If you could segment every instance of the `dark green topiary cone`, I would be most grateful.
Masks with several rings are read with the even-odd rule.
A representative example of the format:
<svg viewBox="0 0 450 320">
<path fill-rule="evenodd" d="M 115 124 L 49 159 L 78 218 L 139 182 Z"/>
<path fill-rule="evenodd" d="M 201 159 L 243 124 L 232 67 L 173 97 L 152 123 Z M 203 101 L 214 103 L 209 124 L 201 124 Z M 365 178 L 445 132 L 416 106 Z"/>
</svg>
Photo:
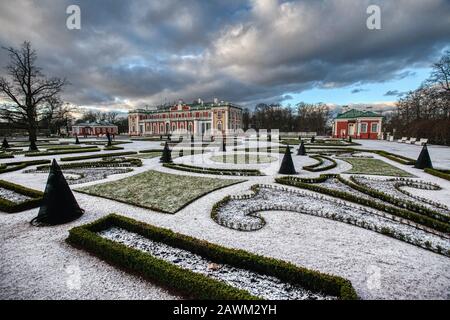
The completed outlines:
<svg viewBox="0 0 450 320">
<path fill-rule="evenodd" d="M 279 174 L 296 174 L 296 171 L 293 162 L 290 149 L 290 148 L 289 144 L 286 148 L 286 150 L 279 170 Z"/>
<path fill-rule="evenodd" d="M 6 141 L 6 137 L 5 137 L 2 144 L 2 148 L 1 146 L 2 149 L 6 149 L 10 148 L 10 146 L 7 140 Z"/>
<path fill-rule="evenodd" d="M 301 143 L 298 149 L 297 155 L 304 156 L 306 156 L 307 155 L 305 146 L 303 141 L 301 141 Z"/>
<path fill-rule="evenodd" d="M 79 135 L 75 135 L 76 139 L 75 138 L 75 143 L 76 145 L 80 144 L 80 142 L 78 136 Z"/>
<path fill-rule="evenodd" d="M 167 141 L 166 140 L 165 144 L 160 161 L 162 163 L 170 163 L 172 162 L 171 151 L 169 147 L 169 145 Z"/>
<path fill-rule="evenodd" d="M 415 164 L 415 168 L 422 169 L 429 168 L 433 168 L 431 160 L 427 147 L 426 143 L 423 147 L 421 152 Z"/>
<path fill-rule="evenodd" d="M 84 210 L 80 208 L 60 168 L 55 159 L 53 159 L 48 178 L 41 206 L 37 217 L 31 221 L 45 224 L 54 225 L 66 223 L 74 220 L 80 217 L 84 212 Z"/>
</svg>

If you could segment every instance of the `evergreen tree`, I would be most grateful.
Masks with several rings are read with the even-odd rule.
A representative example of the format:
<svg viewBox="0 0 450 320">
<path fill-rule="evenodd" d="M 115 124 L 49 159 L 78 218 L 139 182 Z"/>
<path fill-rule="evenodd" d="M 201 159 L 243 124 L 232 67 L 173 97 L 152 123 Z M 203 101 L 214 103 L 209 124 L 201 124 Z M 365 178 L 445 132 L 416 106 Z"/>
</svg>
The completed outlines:
<svg viewBox="0 0 450 320">
<path fill-rule="evenodd" d="M 279 174 L 296 174 L 296 171 L 293 162 L 289 145 L 287 145 L 285 153 L 279 170 Z"/>
<path fill-rule="evenodd" d="M 429 168 L 433 168 L 431 160 L 427 147 L 427 145 L 425 144 L 422 149 L 420 154 L 415 164 L 415 168 L 422 169 Z"/>
<path fill-rule="evenodd" d="M 172 162 L 171 151 L 169 147 L 169 145 L 167 141 L 166 140 L 165 144 L 160 161 L 162 163 L 170 163 Z"/>
<path fill-rule="evenodd" d="M 298 149 L 297 155 L 304 156 L 308 155 L 307 154 L 305 146 L 303 141 L 301 141 L 301 143 Z"/>
<path fill-rule="evenodd" d="M 35 222 L 52 225 L 63 224 L 74 220 L 80 217 L 84 212 L 84 210 L 80 208 L 60 168 L 55 159 L 53 159 L 48 178 L 41 206 L 37 217 L 32 220 L 32 223 Z"/>
</svg>

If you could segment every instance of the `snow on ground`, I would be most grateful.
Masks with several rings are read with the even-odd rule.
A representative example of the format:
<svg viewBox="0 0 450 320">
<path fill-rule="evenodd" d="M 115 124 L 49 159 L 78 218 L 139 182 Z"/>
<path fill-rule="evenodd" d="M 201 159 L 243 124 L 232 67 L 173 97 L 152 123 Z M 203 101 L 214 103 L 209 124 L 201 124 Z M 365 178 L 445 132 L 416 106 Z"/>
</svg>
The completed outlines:
<svg viewBox="0 0 450 320">
<path fill-rule="evenodd" d="M 288 261 L 301 266 L 344 277 L 350 280 L 362 299 L 450 299 L 450 264 L 448 258 L 374 232 L 327 219 L 292 212 L 270 211 L 263 214 L 267 223 L 262 229 L 252 232 L 241 232 L 218 225 L 209 216 L 213 205 L 227 195 L 247 193 L 250 186 L 257 183 L 273 183 L 273 176 L 247 177 L 247 182 L 215 191 L 197 200 L 173 215 L 165 214 L 101 198 L 74 192 L 75 197 L 86 212 L 79 220 L 60 226 L 39 228 L 30 226 L 29 221 L 37 215 L 38 208 L 15 214 L 0 214 L 0 299 L 178 299 L 176 294 L 111 266 L 81 250 L 75 249 L 65 243 L 69 229 L 90 222 L 113 212 L 224 246 L 242 249 L 258 254 Z M 412 193 L 450 205 L 450 182 L 427 174 L 420 170 L 405 166 L 379 156 L 373 156 L 411 173 L 422 180 L 439 184 L 444 189 L 435 191 L 411 189 Z M 212 176 L 172 170 L 161 166 L 158 158 L 143 160 L 143 167 L 135 168 L 133 172 L 109 176 L 103 180 L 81 184 L 76 187 L 116 180 L 151 169 L 183 175 Z M 43 190 L 48 174 L 24 174 L 20 171 L 1 174 L 1 179 Z M 316 177 L 322 174 L 302 171 L 301 166 L 316 163 L 312 158 L 295 156 L 294 150 L 293 158 L 300 177 Z M 135 141 L 131 144 L 123 144 L 124 149 L 112 152 L 161 148 L 160 142 Z M 435 153 L 430 145 L 432 159 L 436 163 L 446 163 L 446 156 L 450 151 L 450 147 Z M 351 167 L 338 159 L 338 167 L 325 172 L 343 172 Z M 190 155 L 176 160 L 181 162 L 189 161 Z M 22 155 L 1 162 L 21 160 Z M 420 146 L 407 146 L 415 150 L 420 153 Z M 54 158 L 50 157 L 26 158 L 24 160 Z M 382 145 L 373 145 L 378 149 L 383 149 Z M 224 165 L 229 168 L 242 165 Z M 194 159 L 190 164 L 199 165 Z M 220 177 L 225 179 L 234 177 Z"/>
<path fill-rule="evenodd" d="M 361 144 L 361 146 L 356 146 L 353 148 L 383 150 L 404 156 L 414 159 L 417 159 L 422 149 L 422 146 L 403 143 L 384 141 L 386 140 L 353 140 L 353 141 Z M 450 148 L 445 146 L 435 145 L 428 144 L 427 146 L 433 163 L 433 166 L 437 168 L 450 169 Z"/>
</svg>

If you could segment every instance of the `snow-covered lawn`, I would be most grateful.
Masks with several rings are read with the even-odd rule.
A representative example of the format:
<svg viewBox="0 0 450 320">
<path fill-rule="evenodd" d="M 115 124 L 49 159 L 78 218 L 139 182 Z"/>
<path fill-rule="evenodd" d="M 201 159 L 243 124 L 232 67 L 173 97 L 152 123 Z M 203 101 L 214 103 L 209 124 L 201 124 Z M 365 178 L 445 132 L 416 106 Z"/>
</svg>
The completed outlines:
<svg viewBox="0 0 450 320">
<path fill-rule="evenodd" d="M 263 154 L 252 154 L 246 153 L 248 154 L 230 152 L 226 154 L 213 156 L 211 159 L 212 161 L 217 162 L 233 164 L 255 164 L 268 163 L 273 162 L 278 160 L 278 158 Z"/>
<path fill-rule="evenodd" d="M 143 173 L 119 180 L 111 182 L 75 189 L 77 191 L 106 198 L 168 213 L 175 213 L 187 204 L 207 193 L 226 186 L 243 181 L 244 180 L 226 180 L 184 176 L 163 173 L 151 170 Z"/>
</svg>

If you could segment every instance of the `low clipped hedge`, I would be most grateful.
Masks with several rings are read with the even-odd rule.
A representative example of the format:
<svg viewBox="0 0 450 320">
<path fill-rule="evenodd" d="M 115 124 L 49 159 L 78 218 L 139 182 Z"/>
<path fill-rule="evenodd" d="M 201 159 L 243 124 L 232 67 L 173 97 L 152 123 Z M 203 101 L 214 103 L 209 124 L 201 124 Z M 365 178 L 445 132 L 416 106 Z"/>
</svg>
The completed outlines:
<svg viewBox="0 0 450 320">
<path fill-rule="evenodd" d="M 189 172 L 195 173 L 208 174 L 220 175 L 239 176 L 260 176 L 263 174 L 259 170 L 253 169 L 231 169 L 211 168 L 207 168 L 188 165 L 183 164 L 169 163 L 164 163 L 163 166 L 171 169 Z"/>
<path fill-rule="evenodd" d="M 113 157 L 129 155 L 133 155 L 138 153 L 134 151 L 126 151 L 128 152 L 109 153 L 99 154 L 83 156 L 67 157 L 62 158 L 59 160 L 64 161 L 74 161 L 92 159 L 104 158 Z"/>
<path fill-rule="evenodd" d="M 427 173 L 440 178 L 450 181 L 450 170 L 446 170 L 430 168 L 426 168 L 423 170 Z"/>
<path fill-rule="evenodd" d="M 286 185 L 293 186 L 321 193 L 369 207 L 403 218 L 444 233 L 450 233 L 450 226 L 449 224 L 427 216 L 422 215 L 418 213 L 403 209 L 390 205 L 380 203 L 370 199 L 363 198 L 348 192 L 328 188 L 310 183 L 304 182 L 300 179 L 290 176 L 278 178 L 274 179 L 278 183 Z"/>
<path fill-rule="evenodd" d="M 13 158 L 14 158 L 14 155 L 5 153 L 1 153 L 0 155 L 0 159 Z"/>
<path fill-rule="evenodd" d="M 108 160 L 104 161 L 82 162 L 68 163 L 64 164 L 60 164 L 60 168 L 63 169 L 88 168 L 95 168 L 118 167 L 128 167 L 132 166 L 134 167 L 138 167 L 142 166 L 142 160 L 134 158 L 129 159 L 125 159 L 118 161 L 110 161 Z M 37 166 L 35 170 L 49 170 L 51 165 L 45 165 L 43 166 Z"/>
<path fill-rule="evenodd" d="M 381 150 L 376 150 L 375 153 L 389 159 L 404 165 L 415 165 L 416 161 L 416 160 L 403 156 L 385 151 Z"/>
<path fill-rule="evenodd" d="M 162 154 L 163 150 L 163 149 L 143 149 L 145 150 L 140 150 L 139 153 L 148 153 L 161 152 Z"/>
<path fill-rule="evenodd" d="M 47 164 L 51 162 L 52 161 L 48 159 L 46 160 L 39 160 L 23 161 L 4 163 L 5 167 L 1 168 L 0 169 L 0 174 L 19 170 L 24 169 L 29 166 L 36 165 Z"/>
<path fill-rule="evenodd" d="M 25 153 L 25 157 L 33 157 L 44 156 L 57 155 L 66 154 L 79 153 L 96 152 L 101 151 L 99 148 L 95 147 L 81 147 L 79 148 L 72 149 L 66 150 L 57 150 L 45 152 L 39 152 Z"/>
<path fill-rule="evenodd" d="M 312 158 L 319 161 L 319 162 L 312 165 L 302 167 L 304 168 L 302 169 L 312 172 L 317 172 L 329 170 L 334 168 L 338 165 L 337 164 L 335 160 L 329 157 L 321 155 L 316 155 L 312 156 L 309 156 Z M 323 165 L 324 161 L 323 158 L 332 162 L 330 165 L 323 167 L 320 166 Z"/>
<path fill-rule="evenodd" d="M 290 263 L 253 254 L 246 251 L 228 248 L 176 233 L 170 230 L 161 228 L 118 215 L 112 214 L 90 224 L 74 228 L 69 231 L 68 243 L 86 250 L 113 264 L 137 273 L 152 280 L 180 291 L 190 297 L 201 299 L 260 299 L 245 291 L 228 285 L 224 282 L 184 269 L 140 251 L 110 240 L 101 237 L 95 233 L 115 226 L 140 235 L 157 242 L 192 252 L 216 263 L 229 265 L 267 275 L 276 277 L 285 282 L 300 286 L 311 291 L 334 296 L 343 299 L 358 299 L 357 295 L 350 281 L 340 277 L 325 274 L 294 265 Z"/>
<path fill-rule="evenodd" d="M 353 176 L 351 176 L 349 181 L 339 176 L 338 179 L 343 183 L 349 186 L 354 189 L 366 194 L 372 197 L 377 198 L 386 202 L 390 203 L 394 205 L 429 217 L 450 224 L 450 217 L 442 214 L 438 212 L 424 206 L 418 204 L 411 201 L 399 199 L 388 194 L 363 185 L 357 182 Z"/>
<path fill-rule="evenodd" d="M 40 206 L 43 196 L 43 192 L 32 189 L 16 184 L 6 181 L 0 179 L 0 187 L 1 187 L 32 198 L 26 201 L 20 203 L 16 203 L 0 197 L 0 211 L 10 213 L 14 213 L 26 210 Z"/>
<path fill-rule="evenodd" d="M 122 150 L 125 148 L 123 147 L 113 145 L 111 146 L 106 146 L 102 149 L 105 150 Z"/>
</svg>

